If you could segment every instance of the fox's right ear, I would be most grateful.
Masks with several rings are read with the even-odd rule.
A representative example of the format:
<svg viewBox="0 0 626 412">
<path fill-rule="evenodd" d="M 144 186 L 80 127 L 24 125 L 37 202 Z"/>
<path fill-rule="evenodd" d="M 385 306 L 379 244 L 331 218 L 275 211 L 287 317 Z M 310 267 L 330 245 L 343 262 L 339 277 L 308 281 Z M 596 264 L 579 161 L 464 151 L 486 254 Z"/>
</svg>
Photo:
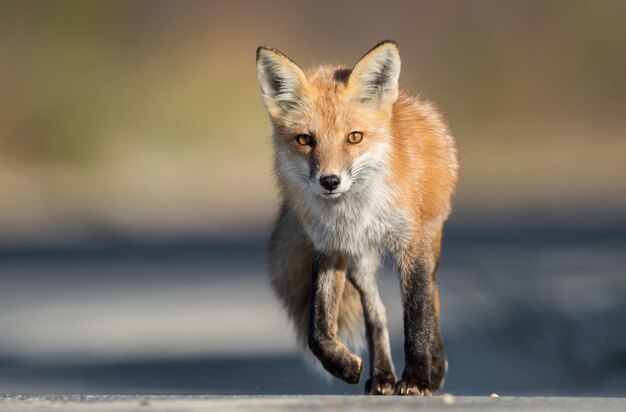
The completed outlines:
<svg viewBox="0 0 626 412">
<path fill-rule="evenodd" d="M 268 110 L 271 116 L 276 117 L 298 105 L 307 81 L 304 73 L 296 64 L 279 51 L 269 47 L 261 46 L 257 50 L 256 67 L 258 80 L 260 85 L 263 104 Z"/>
</svg>

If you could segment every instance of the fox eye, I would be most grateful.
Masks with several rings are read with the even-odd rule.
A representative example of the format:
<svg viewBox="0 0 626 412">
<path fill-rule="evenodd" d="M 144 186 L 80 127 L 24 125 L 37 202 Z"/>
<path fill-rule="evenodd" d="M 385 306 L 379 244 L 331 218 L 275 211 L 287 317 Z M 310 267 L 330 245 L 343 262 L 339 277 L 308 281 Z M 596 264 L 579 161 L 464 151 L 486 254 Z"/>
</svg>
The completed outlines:
<svg viewBox="0 0 626 412">
<path fill-rule="evenodd" d="M 347 139 L 348 143 L 352 144 L 356 144 L 361 142 L 363 138 L 363 133 L 361 132 L 355 131 L 348 133 Z"/>
<path fill-rule="evenodd" d="M 296 139 L 297 143 L 303 146 L 308 146 L 312 144 L 312 137 L 309 135 L 303 134 L 299 134 L 301 135 L 296 136 Z"/>
</svg>

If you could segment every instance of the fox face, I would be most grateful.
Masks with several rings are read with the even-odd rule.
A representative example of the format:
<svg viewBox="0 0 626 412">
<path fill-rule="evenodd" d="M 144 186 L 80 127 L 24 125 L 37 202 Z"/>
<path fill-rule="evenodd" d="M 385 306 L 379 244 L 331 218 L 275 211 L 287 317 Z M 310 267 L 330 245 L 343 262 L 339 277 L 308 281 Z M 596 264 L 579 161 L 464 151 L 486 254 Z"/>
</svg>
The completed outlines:
<svg viewBox="0 0 626 412">
<path fill-rule="evenodd" d="M 392 106 L 398 95 L 398 80 L 400 69 L 400 60 L 397 46 L 392 42 L 383 42 L 366 54 L 351 70 L 337 67 L 321 67 L 305 73 L 292 61 L 276 50 L 261 46 L 257 52 L 257 75 L 261 88 L 262 101 L 269 113 L 274 128 L 275 168 L 280 185 L 295 195 L 313 193 L 319 198 L 331 201 L 351 191 L 361 191 L 388 163 L 388 154 L 391 148 L 391 122 Z"/>
</svg>

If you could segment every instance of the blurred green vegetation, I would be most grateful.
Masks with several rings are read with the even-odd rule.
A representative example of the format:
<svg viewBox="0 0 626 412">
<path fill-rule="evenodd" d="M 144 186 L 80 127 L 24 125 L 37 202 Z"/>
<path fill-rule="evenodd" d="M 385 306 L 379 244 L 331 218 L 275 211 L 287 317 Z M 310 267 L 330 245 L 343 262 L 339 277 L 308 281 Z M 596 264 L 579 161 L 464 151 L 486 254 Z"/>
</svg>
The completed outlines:
<svg viewBox="0 0 626 412">
<path fill-rule="evenodd" d="M 20 2 L 4 12 L 3 70 L 10 103 L 4 123 L 10 130 L 3 130 L 3 144 L 17 153 L 55 162 L 89 162 L 97 160 L 97 153 L 113 139 L 123 137 L 173 147 L 195 144 L 202 141 L 213 143 L 241 143 L 242 125 L 237 121 L 243 113 L 253 112 L 258 102 L 251 99 L 240 100 L 246 89 L 255 87 L 253 78 L 243 83 L 234 81 L 233 76 L 246 76 L 241 66 L 231 67 L 227 64 L 228 54 L 217 55 L 209 52 L 198 40 L 175 43 L 164 40 L 160 27 L 147 28 L 155 34 L 142 31 L 142 10 L 123 2 L 91 2 L 29 3 Z"/>
<path fill-rule="evenodd" d="M 623 216 L 626 204 L 626 116 L 626 24 L 626 2 L 616 1 L 400 1 L 383 4 L 373 1 L 257 1 L 232 1 L 118 1 L 96 2 L 66 1 L 5 1 L 0 4 L 0 229 L 4 241 L 68 232 L 79 233 L 94 225 L 120 231 L 174 233 L 227 231 L 263 227 L 270 218 L 276 200 L 271 178 L 270 126 L 258 96 L 254 67 L 254 52 L 259 43 L 276 46 L 304 67 L 325 62 L 352 64 L 370 47 L 386 37 L 399 42 L 403 63 L 401 86 L 439 104 L 458 139 L 464 170 L 456 207 L 459 215 L 482 216 L 532 213 L 580 217 L 603 212 L 603 217 Z M 229 176 L 228 184 L 214 187 L 215 176 Z"/>
</svg>

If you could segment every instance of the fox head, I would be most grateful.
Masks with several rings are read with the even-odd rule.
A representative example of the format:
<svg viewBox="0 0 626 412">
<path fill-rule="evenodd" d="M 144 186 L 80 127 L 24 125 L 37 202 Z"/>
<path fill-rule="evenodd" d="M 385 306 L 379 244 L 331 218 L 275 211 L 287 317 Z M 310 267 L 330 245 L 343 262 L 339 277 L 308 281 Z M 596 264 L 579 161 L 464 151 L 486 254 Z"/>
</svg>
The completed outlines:
<svg viewBox="0 0 626 412">
<path fill-rule="evenodd" d="M 400 70 L 400 59 L 397 45 L 392 41 L 383 41 L 373 48 L 354 65 L 352 69 L 324 66 L 305 72 L 282 53 L 272 48 L 262 46 L 258 48 L 256 66 L 263 104 L 268 110 L 274 129 L 275 167 L 279 183 L 293 194 L 314 193 L 324 199 L 335 199 L 350 191 L 357 191 L 366 186 L 387 164 L 391 143 L 391 123 L 392 107 L 398 96 L 398 81 Z"/>
</svg>

